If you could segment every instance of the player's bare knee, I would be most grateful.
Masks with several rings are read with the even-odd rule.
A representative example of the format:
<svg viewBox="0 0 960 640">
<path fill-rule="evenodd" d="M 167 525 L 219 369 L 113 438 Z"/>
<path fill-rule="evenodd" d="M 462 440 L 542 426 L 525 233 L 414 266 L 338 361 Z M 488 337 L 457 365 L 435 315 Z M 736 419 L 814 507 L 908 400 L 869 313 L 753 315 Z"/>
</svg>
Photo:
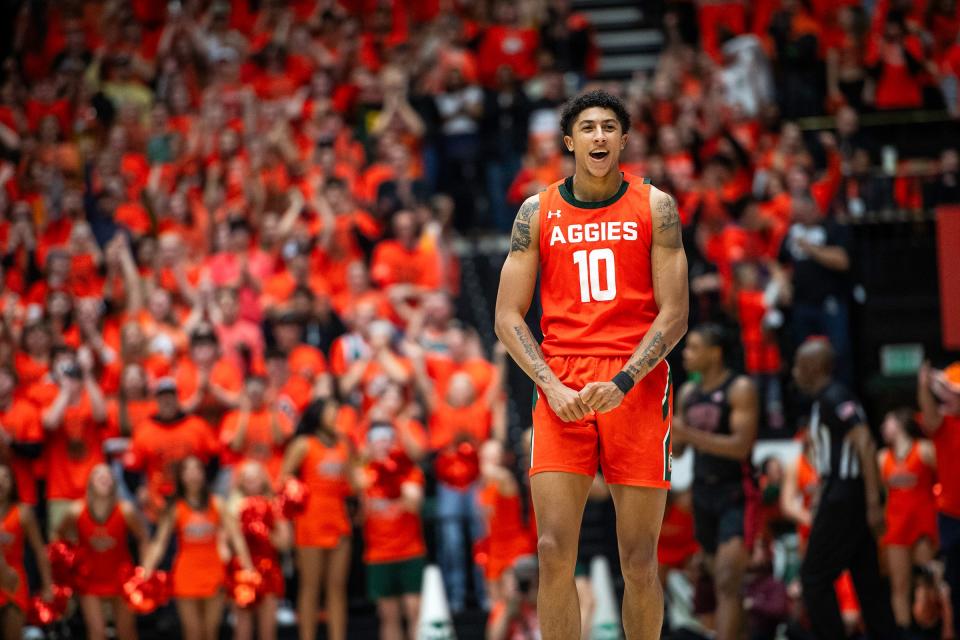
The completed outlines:
<svg viewBox="0 0 960 640">
<path fill-rule="evenodd" d="M 641 543 L 623 549 L 621 553 L 621 566 L 624 580 L 635 587 L 645 588 L 658 583 L 658 568 L 655 543 Z"/>
<path fill-rule="evenodd" d="M 570 560 L 571 557 L 575 558 L 575 551 L 566 548 L 558 537 L 550 533 L 540 532 L 537 543 L 537 548 L 541 579 L 555 577 L 568 572 L 572 575 L 575 562 Z"/>
</svg>

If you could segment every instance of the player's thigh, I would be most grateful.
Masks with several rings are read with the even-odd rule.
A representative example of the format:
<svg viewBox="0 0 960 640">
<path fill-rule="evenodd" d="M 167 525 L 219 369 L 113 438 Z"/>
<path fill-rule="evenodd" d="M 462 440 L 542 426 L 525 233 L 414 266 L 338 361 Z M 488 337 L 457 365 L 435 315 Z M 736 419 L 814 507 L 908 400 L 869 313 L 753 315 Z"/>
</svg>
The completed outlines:
<svg viewBox="0 0 960 640">
<path fill-rule="evenodd" d="M 669 368 L 665 363 L 661 363 L 638 383 L 625 397 L 621 405 L 611 411 L 597 415 L 600 463 L 605 479 L 608 483 L 665 489 L 669 488 L 672 469 L 670 430 L 672 415 L 670 399 L 672 395 Z"/>
<path fill-rule="evenodd" d="M 645 563 L 652 557 L 655 565 L 657 543 L 665 509 L 667 494 L 667 489 L 617 484 L 610 484 L 609 487 L 615 508 L 617 521 L 616 526 L 619 546 L 622 560 Z"/>
<path fill-rule="evenodd" d="M 541 551 L 551 554 L 551 560 L 556 560 L 558 556 L 569 561 L 571 572 L 576 561 L 580 528 L 584 509 L 589 491 L 594 477 L 576 473 L 554 472 L 542 472 L 531 477 L 531 490 Z"/>
</svg>

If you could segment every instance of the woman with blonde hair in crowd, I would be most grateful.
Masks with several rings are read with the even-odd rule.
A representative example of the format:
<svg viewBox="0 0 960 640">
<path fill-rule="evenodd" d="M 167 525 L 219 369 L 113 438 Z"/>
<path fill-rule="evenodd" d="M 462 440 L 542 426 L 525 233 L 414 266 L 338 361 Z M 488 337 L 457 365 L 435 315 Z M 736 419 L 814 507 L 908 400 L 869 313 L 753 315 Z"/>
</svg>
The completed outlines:
<svg viewBox="0 0 960 640">
<path fill-rule="evenodd" d="M 219 498 L 211 495 L 203 463 L 195 456 L 189 456 L 179 463 L 176 474 L 176 492 L 170 505 L 161 518 L 153 541 L 142 564 L 148 578 L 157 567 L 166 553 L 171 538 L 175 533 L 177 541 L 171 572 L 172 593 L 180 621 L 182 637 L 186 640 L 217 640 L 223 612 L 223 589 L 226 578 L 225 562 L 229 559 L 231 546 L 236 553 L 244 570 L 254 570 L 244 539 L 233 519 L 225 517 L 223 506 Z"/>
<path fill-rule="evenodd" d="M 118 498 L 118 484 L 107 464 L 97 464 L 89 474 L 85 499 L 73 502 L 59 528 L 57 537 L 76 543 L 84 566 L 78 577 L 77 593 L 86 628 L 86 637 L 92 640 L 103 640 L 107 637 L 105 605 L 111 608 L 116 628 L 116 637 L 122 640 L 131 640 L 137 637 L 135 616 L 121 597 L 127 568 L 132 568 L 133 562 L 128 545 L 128 536 L 132 536 L 137 544 L 140 557 L 144 557 L 148 538 L 143 519 L 131 504 Z"/>
<path fill-rule="evenodd" d="M 308 492 L 305 511 L 294 520 L 295 547 L 299 578 L 298 613 L 300 640 L 314 640 L 317 630 L 317 606 L 322 591 L 326 602 L 327 636 L 330 640 L 345 640 L 347 624 L 347 582 L 351 556 L 351 525 L 346 506 L 346 498 L 351 492 L 350 475 L 352 453 L 346 438 L 336 428 L 339 404 L 335 398 L 329 397 L 312 402 L 304 411 L 297 429 L 298 435 L 287 448 L 280 475 L 281 482 L 296 476 L 305 484 Z"/>
<path fill-rule="evenodd" d="M 262 587 L 260 598 L 252 607 L 235 606 L 234 610 L 236 622 L 234 636 L 235 640 L 249 640 L 254 637 L 254 625 L 257 630 L 256 637 L 260 640 L 275 640 L 277 635 L 276 620 L 279 599 L 283 596 L 284 584 L 279 555 L 290 547 L 291 537 L 290 525 L 273 506 L 269 477 L 264 466 L 254 460 L 241 463 L 234 481 L 234 488 L 227 505 L 227 518 L 234 520 L 230 527 L 240 530 L 251 556 L 251 560 L 260 575 Z M 254 531 L 244 529 L 245 511 L 259 509 L 258 501 L 266 504 L 261 508 L 270 510 L 269 517 L 268 539 L 259 539 Z"/>
</svg>

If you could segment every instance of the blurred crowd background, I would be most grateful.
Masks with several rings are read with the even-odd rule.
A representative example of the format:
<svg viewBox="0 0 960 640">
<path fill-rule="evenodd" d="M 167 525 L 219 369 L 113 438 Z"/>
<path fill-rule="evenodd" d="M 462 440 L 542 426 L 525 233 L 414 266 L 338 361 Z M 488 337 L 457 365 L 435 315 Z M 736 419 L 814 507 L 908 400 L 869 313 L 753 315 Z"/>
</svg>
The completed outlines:
<svg viewBox="0 0 960 640">
<path fill-rule="evenodd" d="M 519 203 L 574 170 L 559 138 L 559 106 L 582 89 L 599 86 L 623 98 L 634 121 L 621 166 L 677 197 L 691 272 L 691 327 L 708 319 L 727 327 L 735 367 L 755 377 L 762 391 L 761 438 L 804 440 L 806 402 L 788 381 L 792 352 L 805 338 L 824 335 L 838 352 L 838 377 L 863 393 L 878 439 L 911 432 L 917 364 L 892 372 L 878 354 L 881 343 L 920 343 L 938 367 L 951 360 L 939 342 L 933 209 L 959 202 L 960 8 L 954 0 L 707 0 L 634 3 L 614 0 L 22 0 L 3 3 L 0 40 L 0 452 L 13 475 L 0 502 L 33 506 L 44 540 L 68 537 L 72 502 L 100 496 L 87 479 L 97 464 L 109 464 L 118 496 L 145 520 L 148 538 L 173 512 L 166 506 L 189 473 L 188 457 L 204 463 L 207 490 L 224 499 L 273 493 L 285 477 L 299 476 L 319 493 L 342 491 L 332 505 L 309 507 L 345 529 L 329 539 L 304 530 L 274 541 L 285 586 L 272 595 L 280 630 L 293 629 L 303 570 L 339 573 L 311 594 L 318 607 L 299 610 L 328 622 L 325 607 L 343 591 L 353 638 L 376 635 L 375 610 L 396 634 L 417 612 L 419 587 L 404 572 L 424 559 L 439 562 L 460 638 L 482 637 L 490 609 L 490 637 L 523 637 L 534 581 L 512 561 L 532 551 L 524 462 L 532 387 L 495 347 L 491 323 L 496 279 Z M 796 460 L 771 457 L 760 464 L 766 527 L 755 548 L 748 598 L 752 638 L 805 637 L 796 588 L 797 528 L 810 523 L 796 492 Z M 711 608 L 692 535 L 688 493 L 672 492 L 661 544 L 672 634 L 693 639 L 709 630 Z M 909 578 L 910 614 L 918 638 L 953 638 L 934 546 Z M 611 508 L 600 479 L 583 528 L 582 560 L 602 554 L 617 563 Z M 141 620 L 141 636 L 170 634 L 182 620 L 170 607 Z M 318 444 L 339 456 L 316 478 L 299 466 Z M 27 554 L 30 587 L 42 589 L 42 572 Z M 856 602 L 846 599 L 850 631 L 857 631 Z M 683 379 L 679 351 L 670 363 Z M 79 615 L 61 627 L 84 628 Z M 249 483 L 238 471 L 252 461 Z"/>
</svg>

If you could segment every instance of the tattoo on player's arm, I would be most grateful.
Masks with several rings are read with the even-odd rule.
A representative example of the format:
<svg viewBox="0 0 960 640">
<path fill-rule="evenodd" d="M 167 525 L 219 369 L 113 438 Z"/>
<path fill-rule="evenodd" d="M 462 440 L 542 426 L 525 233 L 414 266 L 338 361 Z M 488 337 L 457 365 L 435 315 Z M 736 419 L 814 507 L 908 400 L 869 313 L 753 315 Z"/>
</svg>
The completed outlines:
<svg viewBox="0 0 960 640">
<path fill-rule="evenodd" d="M 550 378 L 548 374 L 549 368 L 545 361 L 545 357 L 540 347 L 533 338 L 529 330 L 526 326 L 515 326 L 514 330 L 518 340 L 523 348 L 533 367 L 537 379 L 544 383 L 549 382 Z"/>
<path fill-rule="evenodd" d="M 539 198 L 531 198 L 524 202 L 519 210 L 514 223 L 511 239 L 511 252 L 521 252 L 525 251 L 530 247 L 531 241 L 531 237 L 530 222 L 534 214 L 538 213 L 539 209 Z"/>
<path fill-rule="evenodd" d="M 639 355 L 635 352 L 628 362 L 624 370 L 636 381 L 639 381 L 644 375 L 657 366 L 667 352 L 667 345 L 663 338 L 662 332 L 657 331 L 651 340 Z"/>
<path fill-rule="evenodd" d="M 657 205 L 657 218 L 658 230 L 662 232 L 680 226 L 680 218 L 676 202 L 673 197 L 665 193 Z"/>
</svg>

